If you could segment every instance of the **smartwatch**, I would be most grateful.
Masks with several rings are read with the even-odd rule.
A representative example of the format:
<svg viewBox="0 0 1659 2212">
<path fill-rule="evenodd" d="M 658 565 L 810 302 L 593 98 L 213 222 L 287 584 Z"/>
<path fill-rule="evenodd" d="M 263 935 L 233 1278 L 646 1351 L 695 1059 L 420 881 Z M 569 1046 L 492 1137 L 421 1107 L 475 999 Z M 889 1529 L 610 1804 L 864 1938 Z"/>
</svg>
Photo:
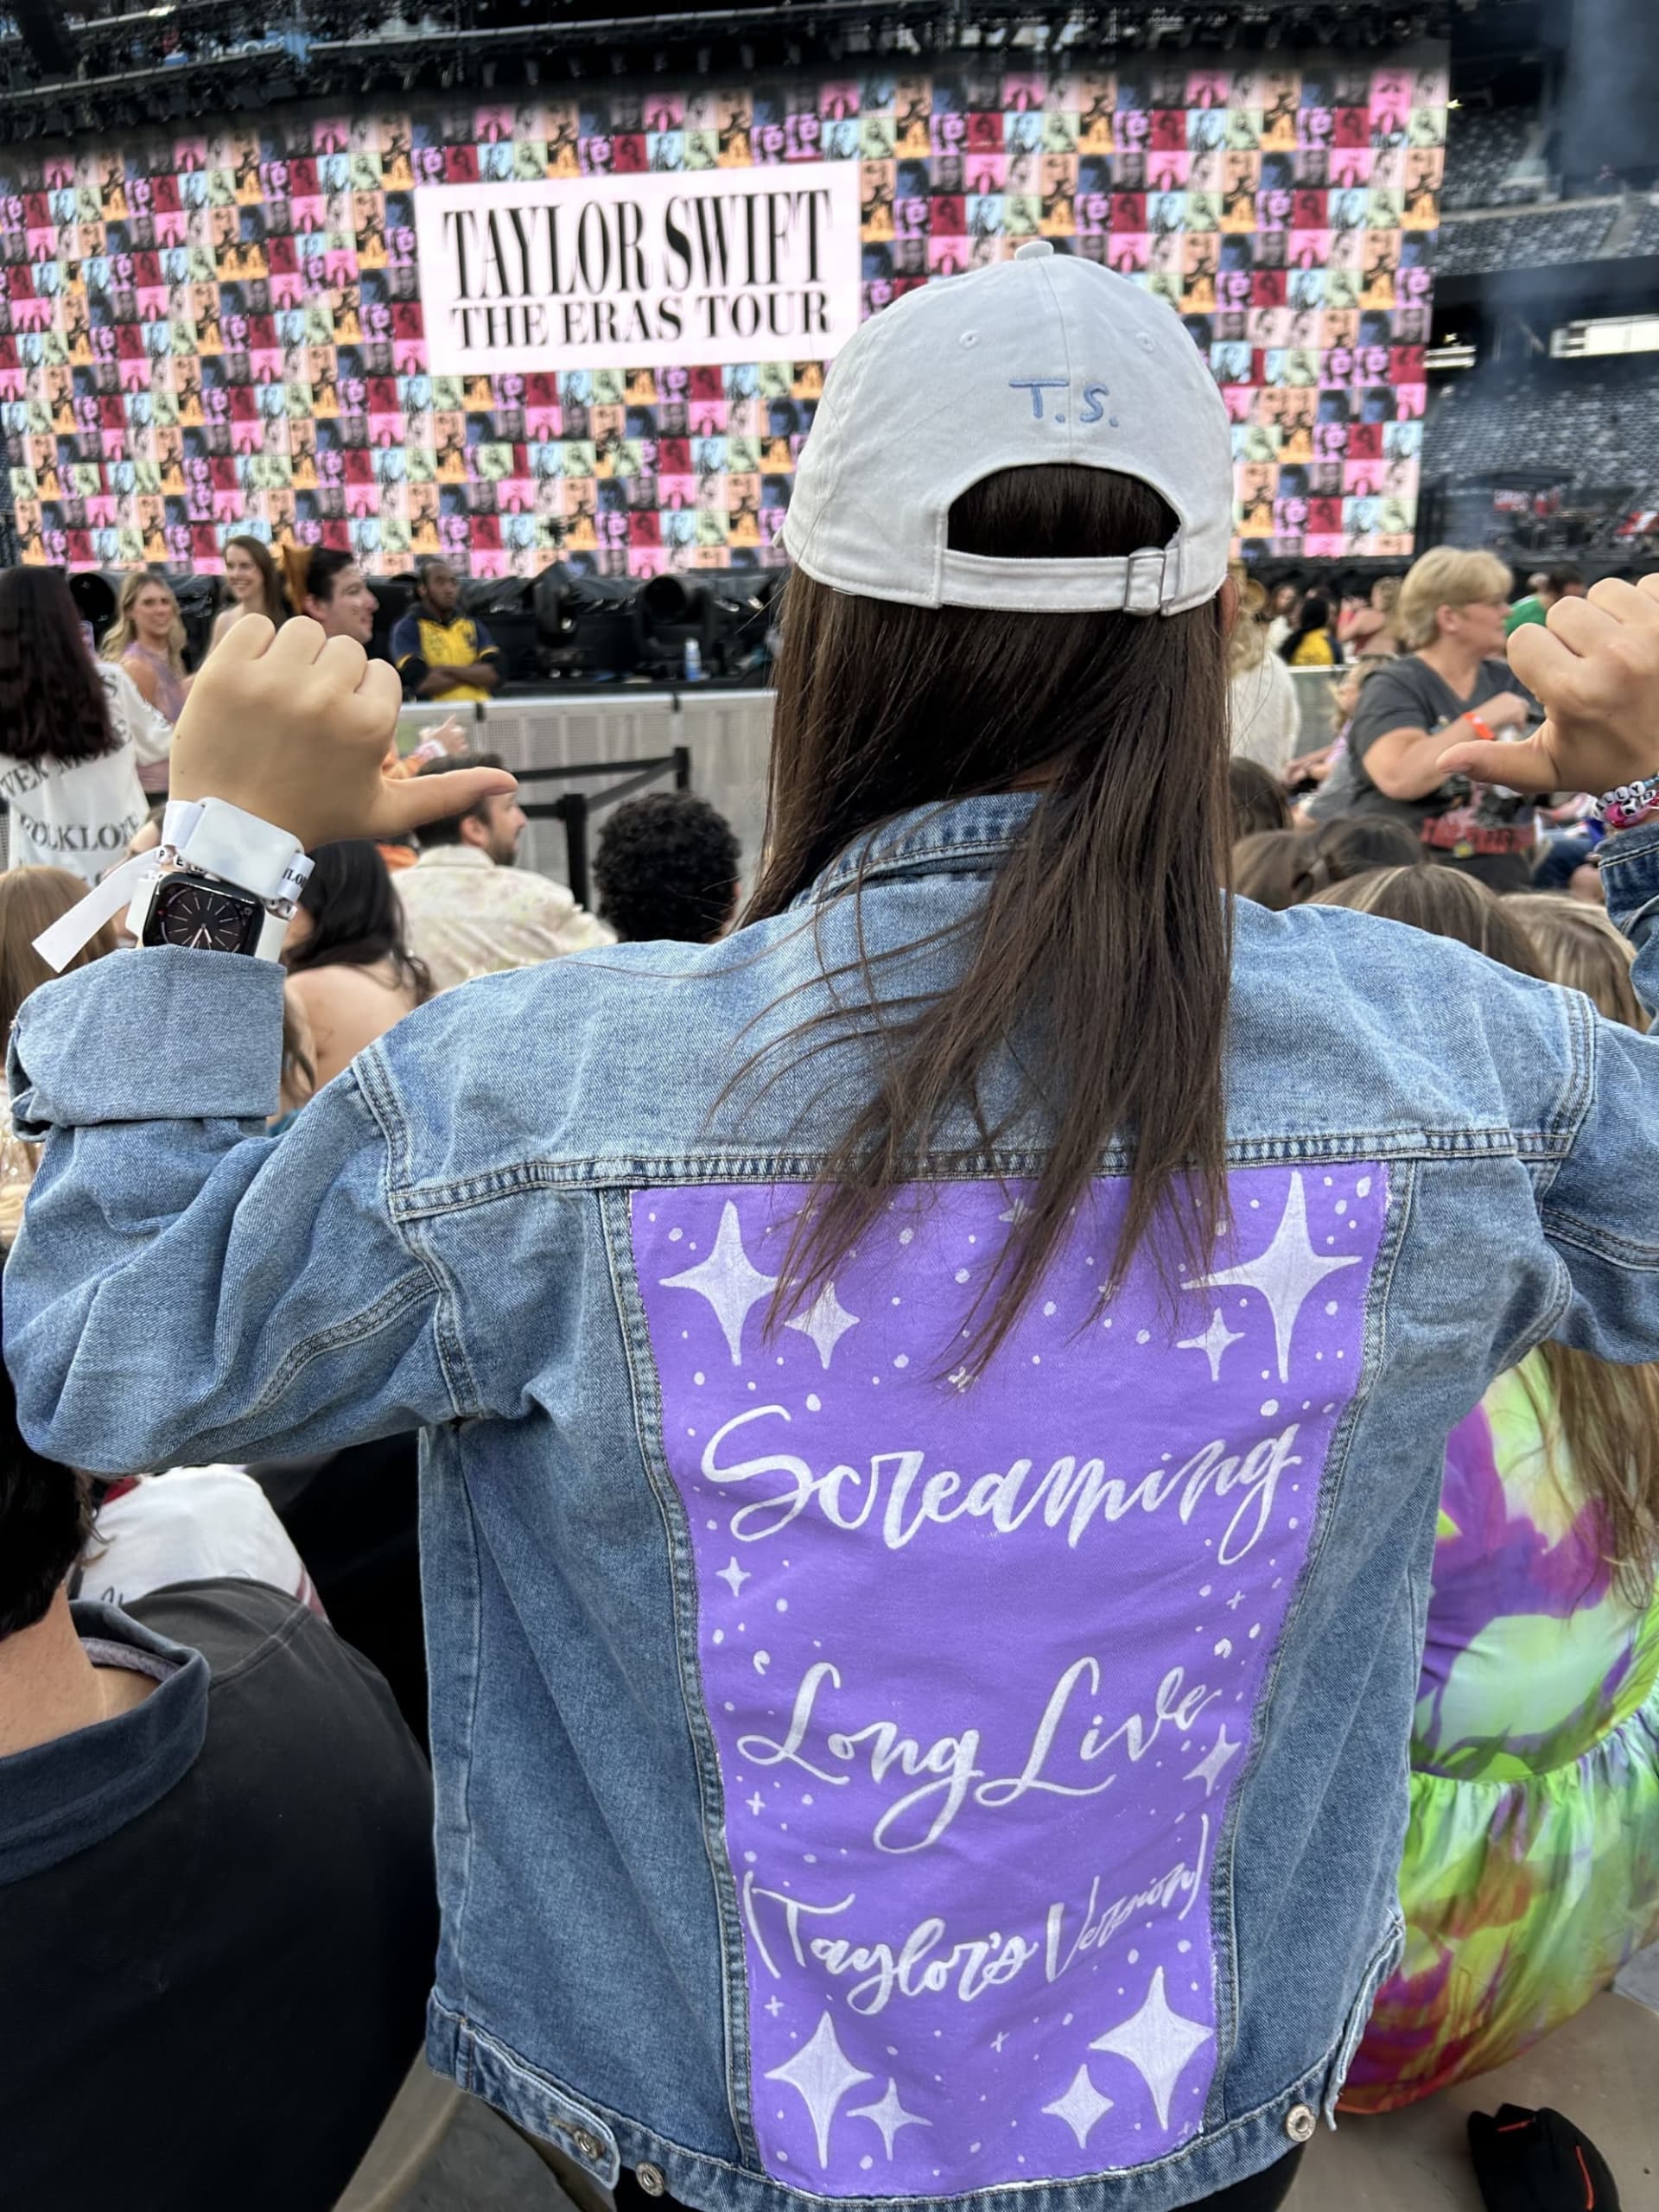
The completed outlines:
<svg viewBox="0 0 1659 2212">
<path fill-rule="evenodd" d="M 168 945 L 258 956 L 268 913 L 264 902 L 252 893 L 187 867 L 157 876 L 138 938 L 144 946 Z"/>
</svg>

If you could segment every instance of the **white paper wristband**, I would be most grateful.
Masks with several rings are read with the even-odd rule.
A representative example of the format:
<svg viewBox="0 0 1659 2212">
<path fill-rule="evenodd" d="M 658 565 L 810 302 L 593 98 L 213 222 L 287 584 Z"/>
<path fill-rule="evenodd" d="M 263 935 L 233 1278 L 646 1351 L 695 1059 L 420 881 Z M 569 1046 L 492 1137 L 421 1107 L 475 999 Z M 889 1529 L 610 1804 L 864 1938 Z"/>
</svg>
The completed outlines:
<svg viewBox="0 0 1659 2212">
<path fill-rule="evenodd" d="M 297 837 L 228 803 L 209 798 L 195 801 L 169 801 L 162 830 L 162 849 L 176 855 L 178 861 L 202 870 L 267 902 L 292 901 L 311 871 Z"/>
</svg>

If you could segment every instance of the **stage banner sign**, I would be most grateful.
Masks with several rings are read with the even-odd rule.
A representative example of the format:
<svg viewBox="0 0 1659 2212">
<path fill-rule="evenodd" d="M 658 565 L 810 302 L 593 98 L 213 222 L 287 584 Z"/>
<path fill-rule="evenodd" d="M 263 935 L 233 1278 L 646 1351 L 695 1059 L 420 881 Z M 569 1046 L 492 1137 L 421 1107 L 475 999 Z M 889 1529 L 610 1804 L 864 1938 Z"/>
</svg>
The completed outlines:
<svg viewBox="0 0 1659 2212">
<path fill-rule="evenodd" d="M 857 327 L 861 309 L 861 178 L 855 165 L 843 162 L 747 170 L 428 186 L 414 194 L 417 255 L 430 370 L 439 375 L 749 362 L 758 356 L 831 359 Z"/>
</svg>

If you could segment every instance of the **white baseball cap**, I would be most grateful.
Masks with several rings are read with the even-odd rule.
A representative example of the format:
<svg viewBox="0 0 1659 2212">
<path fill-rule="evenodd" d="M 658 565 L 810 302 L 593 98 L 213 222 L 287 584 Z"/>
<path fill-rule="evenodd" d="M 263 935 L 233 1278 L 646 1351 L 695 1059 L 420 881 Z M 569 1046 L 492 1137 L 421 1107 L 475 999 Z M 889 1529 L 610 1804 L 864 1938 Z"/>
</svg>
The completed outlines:
<svg viewBox="0 0 1659 2212">
<path fill-rule="evenodd" d="M 1224 404 L 1207 366 L 1179 319 L 1162 300 L 1117 274 L 1036 239 L 1022 244 L 1010 259 L 921 287 L 862 324 L 832 365 L 803 454 L 784 529 L 784 544 L 797 564 L 818 582 L 850 594 L 934 608 L 944 605 L 1031 613 L 1101 610 L 1176 613 L 1211 600 L 1224 580 L 1232 531 L 1231 440 Z M 1169 543 L 1111 558 L 990 558 L 948 545 L 948 512 L 963 492 L 995 471 L 1059 462 L 1101 467 L 1140 480 L 1161 494 L 1178 518 Z"/>
</svg>

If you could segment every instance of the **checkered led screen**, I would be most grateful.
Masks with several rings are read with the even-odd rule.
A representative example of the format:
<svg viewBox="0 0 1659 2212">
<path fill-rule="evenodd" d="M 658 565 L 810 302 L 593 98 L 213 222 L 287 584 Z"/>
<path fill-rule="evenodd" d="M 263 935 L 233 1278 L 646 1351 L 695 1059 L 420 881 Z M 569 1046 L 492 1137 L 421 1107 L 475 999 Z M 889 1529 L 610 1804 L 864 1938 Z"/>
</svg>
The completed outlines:
<svg viewBox="0 0 1659 2212">
<path fill-rule="evenodd" d="M 232 534 L 349 549 L 376 574 L 442 552 L 480 577 L 535 573 L 556 555 L 603 575 L 781 565 L 780 526 L 824 372 L 814 359 L 435 376 L 429 366 L 414 215 L 418 188 L 846 161 L 859 172 L 863 314 L 916 286 L 1007 253 L 1026 235 L 1133 274 L 1179 313 L 1221 386 L 1234 426 L 1236 531 L 1245 550 L 1306 557 L 1411 553 L 1447 89 L 1443 48 L 1388 62 L 1257 56 L 1237 69 L 1191 55 L 1127 58 L 1115 69 L 1008 69 L 969 58 L 911 75 L 893 69 L 676 91 L 573 87 L 569 98 L 344 117 L 296 108 L 218 130 L 53 150 L 0 149 L 0 405 L 24 558 L 85 568 L 148 563 L 215 573 Z"/>
</svg>

